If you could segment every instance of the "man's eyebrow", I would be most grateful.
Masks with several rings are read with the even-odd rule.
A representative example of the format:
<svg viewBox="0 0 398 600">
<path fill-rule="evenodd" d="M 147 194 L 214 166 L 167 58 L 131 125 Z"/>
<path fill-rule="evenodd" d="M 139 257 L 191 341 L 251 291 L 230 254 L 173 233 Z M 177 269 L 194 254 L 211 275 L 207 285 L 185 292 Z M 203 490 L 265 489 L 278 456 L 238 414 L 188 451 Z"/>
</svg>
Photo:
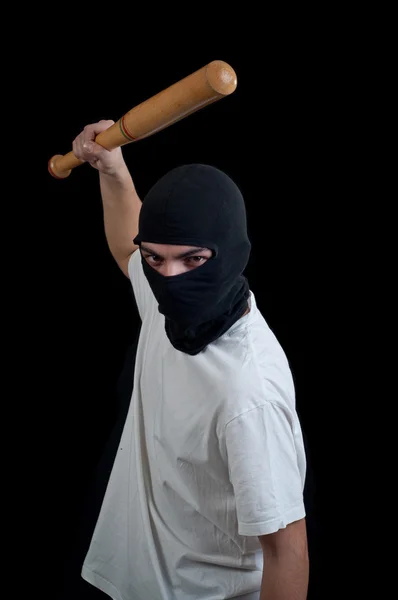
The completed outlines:
<svg viewBox="0 0 398 600">
<path fill-rule="evenodd" d="M 176 258 L 180 259 L 199 254 L 201 252 L 206 250 L 206 248 L 195 248 L 177 255 Z M 141 250 L 162 259 L 164 258 L 158 253 L 153 250 L 142 244 L 141 245 Z"/>
</svg>

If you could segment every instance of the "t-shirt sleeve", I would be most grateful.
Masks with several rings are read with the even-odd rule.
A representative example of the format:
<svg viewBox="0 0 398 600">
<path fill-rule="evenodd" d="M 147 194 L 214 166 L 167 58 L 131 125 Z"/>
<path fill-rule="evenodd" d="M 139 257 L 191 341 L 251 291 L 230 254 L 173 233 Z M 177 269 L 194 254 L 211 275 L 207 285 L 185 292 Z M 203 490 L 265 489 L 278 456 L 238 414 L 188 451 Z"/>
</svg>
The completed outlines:
<svg viewBox="0 0 398 600">
<path fill-rule="evenodd" d="M 144 321 L 145 317 L 149 314 L 149 310 L 153 308 L 155 300 L 151 289 L 144 273 L 141 261 L 141 252 L 137 249 L 130 257 L 128 265 L 128 273 L 132 286 L 139 314 L 142 321 Z"/>
<path fill-rule="evenodd" d="M 301 433 L 295 420 L 289 411 L 273 403 L 267 403 L 233 418 L 225 428 L 229 474 L 235 495 L 239 534 L 246 536 L 258 536 L 273 533 L 285 527 L 290 523 L 305 517 L 305 511 L 303 494 L 305 461 L 304 451 L 299 441 Z"/>
</svg>

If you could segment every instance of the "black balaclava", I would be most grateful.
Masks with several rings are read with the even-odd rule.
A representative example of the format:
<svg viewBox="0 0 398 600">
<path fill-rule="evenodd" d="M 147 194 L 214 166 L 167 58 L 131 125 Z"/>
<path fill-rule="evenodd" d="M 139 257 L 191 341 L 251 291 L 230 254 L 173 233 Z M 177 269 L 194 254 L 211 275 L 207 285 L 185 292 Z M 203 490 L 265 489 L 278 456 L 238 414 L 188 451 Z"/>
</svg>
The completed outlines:
<svg viewBox="0 0 398 600">
<path fill-rule="evenodd" d="M 224 333 L 243 315 L 248 306 L 249 286 L 247 279 L 242 274 L 248 263 L 251 247 L 247 232 L 246 213 L 243 197 L 238 187 L 226 174 L 212 166 L 197 164 L 176 167 L 162 177 L 150 190 L 143 201 L 139 218 L 139 232 L 134 242 L 137 246 L 142 242 L 203 247 L 211 249 L 214 255 L 202 265 L 177 276 L 163 276 L 147 263 L 141 254 L 142 265 L 149 284 L 159 305 L 157 310 L 165 316 L 165 331 L 174 348 L 191 355 L 196 355 Z"/>
</svg>

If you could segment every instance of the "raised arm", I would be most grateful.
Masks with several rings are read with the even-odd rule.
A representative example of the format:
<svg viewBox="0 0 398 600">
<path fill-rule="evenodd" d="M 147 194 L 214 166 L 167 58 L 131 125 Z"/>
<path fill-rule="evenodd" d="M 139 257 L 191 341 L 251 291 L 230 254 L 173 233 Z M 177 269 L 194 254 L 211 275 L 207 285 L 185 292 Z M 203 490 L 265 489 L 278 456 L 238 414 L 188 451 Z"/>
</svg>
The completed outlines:
<svg viewBox="0 0 398 600">
<path fill-rule="evenodd" d="M 137 193 L 130 173 L 123 158 L 121 147 L 109 151 L 94 142 L 95 137 L 101 132 L 113 125 L 114 121 L 104 120 L 86 126 L 73 142 L 73 153 L 81 160 L 85 161 L 98 170 L 103 207 L 105 231 L 107 241 L 110 251 L 123 273 L 128 277 L 128 262 L 133 252 L 138 248 L 133 241 L 138 232 L 138 222 L 141 205 L 141 201 Z"/>
</svg>

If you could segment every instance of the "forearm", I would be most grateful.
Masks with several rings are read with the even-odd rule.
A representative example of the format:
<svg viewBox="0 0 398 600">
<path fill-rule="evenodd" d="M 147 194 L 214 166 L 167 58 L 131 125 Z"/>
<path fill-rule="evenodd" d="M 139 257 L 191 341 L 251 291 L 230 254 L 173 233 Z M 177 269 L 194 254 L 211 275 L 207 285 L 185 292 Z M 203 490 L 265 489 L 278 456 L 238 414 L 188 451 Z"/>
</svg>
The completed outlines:
<svg viewBox="0 0 398 600">
<path fill-rule="evenodd" d="M 100 172 L 100 184 L 103 206 L 105 233 L 109 248 L 116 261 L 123 260 L 138 248 L 134 245 L 133 240 L 138 232 L 138 222 L 141 205 L 141 201 L 137 193 L 131 176 L 126 165 L 119 169 L 117 175 L 107 175 Z"/>
<path fill-rule="evenodd" d="M 299 556 L 292 553 L 280 556 L 273 556 L 267 555 L 264 559 L 264 564 L 260 600 L 306 600 L 308 591 L 309 565 L 307 555 Z"/>
</svg>

